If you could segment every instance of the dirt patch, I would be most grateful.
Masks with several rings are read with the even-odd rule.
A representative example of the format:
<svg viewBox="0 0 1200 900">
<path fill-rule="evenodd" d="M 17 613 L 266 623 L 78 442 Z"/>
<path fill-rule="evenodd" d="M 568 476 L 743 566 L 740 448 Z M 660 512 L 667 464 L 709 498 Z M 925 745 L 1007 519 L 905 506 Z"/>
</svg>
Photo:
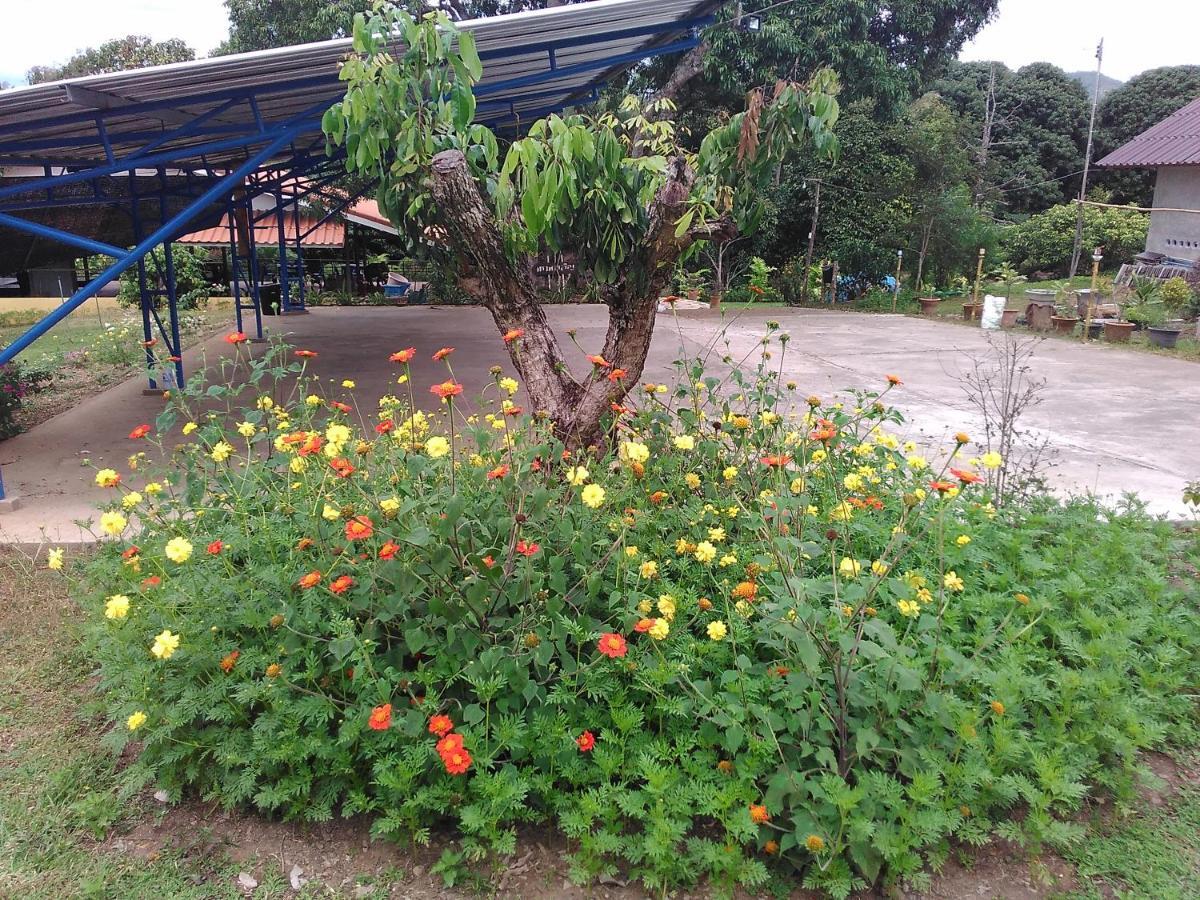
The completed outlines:
<svg viewBox="0 0 1200 900">
<path fill-rule="evenodd" d="M 1140 776 L 1141 797 L 1146 803 L 1155 807 L 1167 806 L 1173 796 L 1183 788 L 1200 786 L 1200 770 L 1184 763 L 1164 753 L 1153 751 L 1141 753 L 1141 761 L 1152 777 Z"/>
<path fill-rule="evenodd" d="M 971 850 L 967 860 L 951 858 L 939 873 L 935 875 L 929 890 L 922 892 L 903 891 L 900 896 L 905 900 L 985 898 L 989 900 L 1043 900 L 1080 887 L 1071 864 L 1054 854 L 1044 854 L 1033 860 L 1013 843 L 996 840 L 986 846 Z"/>
</svg>

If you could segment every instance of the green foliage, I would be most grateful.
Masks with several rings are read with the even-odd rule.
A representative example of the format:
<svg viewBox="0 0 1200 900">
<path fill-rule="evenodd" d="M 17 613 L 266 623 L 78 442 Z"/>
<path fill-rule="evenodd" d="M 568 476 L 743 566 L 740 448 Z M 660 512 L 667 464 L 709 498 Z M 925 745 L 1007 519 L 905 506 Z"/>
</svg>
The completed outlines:
<svg viewBox="0 0 1200 900">
<path fill-rule="evenodd" d="M 52 378 L 52 373 L 45 368 L 32 366 L 18 361 L 14 361 L 0 365 L 0 439 L 11 437 L 23 430 L 15 419 L 25 397 L 41 389 Z"/>
<path fill-rule="evenodd" d="M 1172 313 L 1177 313 L 1183 310 L 1192 303 L 1195 296 L 1195 291 L 1189 282 L 1182 277 L 1176 276 L 1169 279 L 1162 284 L 1160 294 L 1163 303 Z"/>
<path fill-rule="evenodd" d="M 1042 270 L 1065 272 L 1070 262 L 1076 219 L 1075 204 L 1061 204 L 1006 229 L 1001 236 L 1005 255 L 1010 263 L 1024 273 Z M 1102 247 L 1107 266 L 1117 265 L 1144 249 L 1148 225 L 1148 215 L 1131 209 L 1090 207 L 1085 207 L 1083 248 Z"/>
<path fill-rule="evenodd" d="M 203 263 L 206 258 L 205 250 L 176 246 L 172 250 L 172 262 L 175 280 L 177 305 L 179 309 L 188 310 L 200 308 L 206 304 L 215 288 L 205 278 Z M 147 254 L 145 267 L 147 288 L 152 291 L 159 290 L 167 283 L 166 252 L 160 245 Z M 117 301 L 126 307 L 140 307 L 141 297 L 138 269 L 135 265 L 121 274 Z M 155 297 L 156 308 L 165 305 L 165 293 Z"/>
<path fill-rule="evenodd" d="M 61 66 L 35 66 L 28 71 L 27 79 L 30 84 L 35 84 L 75 77 L 113 72 L 169 63 L 190 61 L 195 59 L 195 51 L 179 38 L 156 42 L 143 35 L 129 35 L 123 38 L 114 39 L 77 53 Z"/>
<path fill-rule="evenodd" d="M 805 885 L 841 897 L 861 885 L 911 876 L 958 842 L 981 843 L 994 832 L 1032 848 L 1072 840 L 1071 815 L 1094 790 L 1132 798 L 1139 751 L 1195 726 L 1192 688 L 1200 676 L 1200 619 L 1191 581 L 1171 582 L 1161 561 L 1173 550 L 1174 531 L 1133 505 L 1109 511 L 1090 501 L 1041 501 L 997 512 L 969 475 L 968 451 L 958 443 L 936 468 L 901 444 L 886 389 L 831 406 L 814 398 L 803 418 L 783 415 L 787 390 L 770 375 L 789 342 L 772 327 L 755 370 L 714 377 L 696 360 L 681 361 L 665 406 L 656 389 L 624 418 L 617 446 L 565 458 L 547 423 L 513 408 L 500 369 L 477 412 L 456 398 L 436 415 L 412 414 L 412 396 L 382 398 L 375 429 L 353 427 L 361 414 L 276 353 L 225 361 L 208 386 L 195 378 L 156 423 L 165 442 L 178 422 L 192 420 L 167 472 L 129 472 L 106 511 L 103 539 L 77 593 L 114 728 L 109 745 L 142 742 L 137 768 L 166 788 L 310 822 L 366 812 L 377 835 L 428 842 L 432 829 L 452 825 L 459 839 L 438 866 L 449 879 L 488 854 L 511 854 L 518 825 L 551 821 L 570 839 L 574 878 L 635 877 L 657 894 L 707 878 L 720 890 L 761 890 L 771 868 L 797 872 Z M 450 726 L 469 756 L 457 775 L 434 735 Z"/>
</svg>

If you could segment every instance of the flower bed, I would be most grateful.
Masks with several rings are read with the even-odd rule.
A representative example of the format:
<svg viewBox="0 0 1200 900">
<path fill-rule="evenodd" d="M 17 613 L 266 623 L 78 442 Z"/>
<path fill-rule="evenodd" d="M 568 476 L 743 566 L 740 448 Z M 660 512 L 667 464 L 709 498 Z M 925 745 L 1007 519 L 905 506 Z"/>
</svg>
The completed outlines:
<svg viewBox="0 0 1200 900">
<path fill-rule="evenodd" d="M 958 842 L 980 843 L 995 832 L 1032 844 L 1069 839 L 1073 826 L 1061 820 L 1094 788 L 1130 796 L 1138 751 L 1193 723 L 1200 631 L 1195 605 L 1166 583 L 1161 564 L 1172 535 L 1135 510 L 1109 515 L 1084 502 L 995 511 L 983 483 L 995 454 L 972 459 L 961 434 L 934 465 L 895 435 L 902 419 L 885 404 L 899 378 L 847 405 L 795 398 L 769 374 L 780 336 L 769 335 L 757 371 L 720 381 L 689 361 L 674 386 L 646 384 L 615 408 L 612 449 L 566 453 L 546 422 L 512 404 L 518 384 L 497 368 L 479 411 L 468 410 L 445 350 L 446 382 L 414 388 L 407 371 L 415 349 L 394 354 L 400 390 L 366 411 L 347 393 L 328 397 L 306 372 L 307 350 L 251 361 L 243 349 L 219 381 L 182 390 L 155 427 L 131 431 L 135 443 L 183 427 L 169 473 L 99 471 L 115 496 L 99 522 L 107 538 L 84 572 L 81 597 L 111 714 L 113 747 L 140 741 L 139 771 L 177 797 L 186 792 L 306 821 L 368 812 L 376 835 L 430 841 L 430 828 L 452 824 L 458 836 L 443 869 L 513 850 L 518 825 L 552 821 L 570 840 L 575 878 L 624 873 L 656 891 L 705 878 L 724 889 L 791 877 L 838 896 L 864 883 L 916 876 Z M 412 413 L 416 390 L 442 397 L 440 414 Z"/>
</svg>

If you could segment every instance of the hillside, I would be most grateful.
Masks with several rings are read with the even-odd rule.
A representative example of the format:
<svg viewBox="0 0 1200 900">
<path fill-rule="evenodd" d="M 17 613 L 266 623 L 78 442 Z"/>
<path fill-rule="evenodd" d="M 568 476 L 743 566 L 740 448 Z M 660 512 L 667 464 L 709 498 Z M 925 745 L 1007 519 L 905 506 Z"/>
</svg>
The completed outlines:
<svg viewBox="0 0 1200 900">
<path fill-rule="evenodd" d="M 1077 81 L 1083 86 L 1090 100 L 1095 82 L 1095 71 L 1079 71 L 1067 73 L 1069 77 Z M 1109 92 L 1123 85 L 1123 81 L 1106 75 L 1100 74 L 1099 91 L 1101 99 Z"/>
</svg>

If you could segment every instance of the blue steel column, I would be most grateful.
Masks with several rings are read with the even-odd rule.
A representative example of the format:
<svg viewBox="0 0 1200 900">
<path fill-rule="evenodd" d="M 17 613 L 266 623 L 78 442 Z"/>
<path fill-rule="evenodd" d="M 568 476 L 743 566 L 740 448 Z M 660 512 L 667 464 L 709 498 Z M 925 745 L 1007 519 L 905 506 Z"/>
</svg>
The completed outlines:
<svg viewBox="0 0 1200 900">
<path fill-rule="evenodd" d="M 287 272 L 287 249 L 285 223 L 285 214 L 281 188 L 278 184 L 275 189 L 276 208 L 275 213 L 278 229 L 279 270 L 280 288 L 280 314 L 291 311 L 289 278 Z"/>
<path fill-rule="evenodd" d="M 240 271 L 238 254 L 239 250 L 236 235 L 236 224 L 232 200 L 227 206 L 227 214 L 229 222 L 231 261 L 231 288 L 235 305 L 236 332 L 244 332 L 243 322 L 240 285 Z"/>
<path fill-rule="evenodd" d="M 256 321 L 256 340 L 263 340 L 261 293 L 260 289 L 261 281 L 258 262 L 255 224 L 253 220 L 253 201 L 251 197 L 243 196 L 243 202 L 246 209 L 246 225 L 249 271 L 251 282 L 251 293 L 254 306 Z"/>
<path fill-rule="evenodd" d="M 143 327 L 145 362 L 149 389 L 156 390 L 158 386 L 154 374 L 157 359 L 152 346 L 153 336 L 150 303 L 148 295 L 146 269 L 143 255 L 137 262 L 140 307 Z M 140 243 L 143 239 L 139 206 L 139 199 L 136 192 L 136 175 L 131 171 L 128 175 L 131 207 L 131 217 L 135 243 Z"/>
<path fill-rule="evenodd" d="M 293 219 L 296 237 L 296 255 L 298 276 L 299 308 L 305 308 L 305 271 L 302 244 L 301 225 L 299 201 L 299 191 L 294 195 L 293 210 Z"/>
<path fill-rule="evenodd" d="M 173 241 L 167 240 L 164 244 L 166 287 L 171 333 L 170 355 L 176 357 L 175 368 L 176 387 L 182 387 L 184 376 L 182 361 L 182 347 L 179 324 L 176 281 L 173 260 Z M 165 168 L 159 168 L 160 192 L 159 200 L 160 220 L 164 222 L 168 219 L 168 211 L 166 197 L 167 182 Z"/>
</svg>

